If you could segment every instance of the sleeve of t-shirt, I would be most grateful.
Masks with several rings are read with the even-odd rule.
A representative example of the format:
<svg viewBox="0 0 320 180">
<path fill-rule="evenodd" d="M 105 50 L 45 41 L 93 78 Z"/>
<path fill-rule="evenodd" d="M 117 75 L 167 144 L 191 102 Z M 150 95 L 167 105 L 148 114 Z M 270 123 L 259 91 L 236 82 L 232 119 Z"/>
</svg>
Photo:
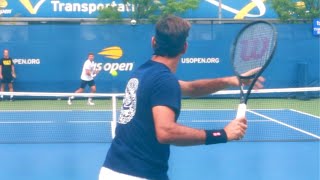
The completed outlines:
<svg viewBox="0 0 320 180">
<path fill-rule="evenodd" d="M 181 92 L 179 84 L 177 80 L 173 75 L 168 74 L 164 76 L 163 76 L 156 80 L 155 80 L 151 96 L 151 105 L 152 107 L 160 105 L 161 106 L 166 106 L 170 108 L 176 112 L 176 113 L 179 112 L 181 100 Z"/>
<path fill-rule="evenodd" d="M 91 70 L 91 65 L 89 61 L 86 61 L 84 65 L 84 69 L 87 70 Z"/>
</svg>

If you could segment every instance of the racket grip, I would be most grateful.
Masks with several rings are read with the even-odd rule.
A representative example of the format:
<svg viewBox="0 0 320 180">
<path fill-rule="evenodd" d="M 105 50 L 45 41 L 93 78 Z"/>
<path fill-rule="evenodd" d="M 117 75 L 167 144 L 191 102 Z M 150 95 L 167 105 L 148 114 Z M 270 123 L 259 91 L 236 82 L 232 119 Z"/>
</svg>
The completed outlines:
<svg viewBox="0 0 320 180">
<path fill-rule="evenodd" d="M 247 104 L 242 103 L 238 105 L 238 108 L 236 118 L 240 118 L 245 117 L 246 113 L 247 106 L 245 105 Z"/>
</svg>

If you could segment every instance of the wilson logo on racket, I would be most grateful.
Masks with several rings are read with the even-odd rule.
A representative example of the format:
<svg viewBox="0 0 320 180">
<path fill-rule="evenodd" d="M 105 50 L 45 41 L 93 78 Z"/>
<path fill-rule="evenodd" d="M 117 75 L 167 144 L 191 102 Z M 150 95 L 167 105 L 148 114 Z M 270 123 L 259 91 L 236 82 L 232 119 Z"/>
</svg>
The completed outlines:
<svg viewBox="0 0 320 180">
<path fill-rule="evenodd" d="M 123 54 L 123 52 L 121 48 L 117 46 L 111 46 L 113 47 L 109 47 L 104 49 L 100 52 L 97 54 L 102 55 L 108 58 L 116 60 L 117 59 L 121 58 Z"/>
<path fill-rule="evenodd" d="M 255 60 L 260 58 L 266 55 L 266 53 L 269 48 L 270 41 L 269 39 L 265 37 L 260 37 L 262 38 L 257 38 L 248 40 L 244 40 L 240 41 L 240 43 L 242 47 L 240 55 L 241 59 L 245 61 Z M 252 48 L 253 47 L 255 48 Z"/>
<path fill-rule="evenodd" d="M 7 9 L 8 4 L 8 0 L 0 0 L 0 17 L 1 15 L 12 14 L 12 9 Z"/>
</svg>

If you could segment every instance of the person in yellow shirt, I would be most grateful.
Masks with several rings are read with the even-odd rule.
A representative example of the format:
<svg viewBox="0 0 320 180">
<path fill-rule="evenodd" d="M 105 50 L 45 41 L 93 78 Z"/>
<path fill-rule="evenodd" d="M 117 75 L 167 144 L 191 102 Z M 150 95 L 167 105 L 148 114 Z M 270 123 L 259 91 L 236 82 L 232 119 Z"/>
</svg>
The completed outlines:
<svg viewBox="0 0 320 180">
<path fill-rule="evenodd" d="M 12 60 L 13 59 L 9 57 L 9 50 L 5 49 L 3 52 L 3 58 L 0 59 L 0 72 L 1 88 L 1 92 L 3 92 L 6 84 L 8 87 L 10 92 L 12 92 L 14 91 L 13 86 L 13 81 L 16 76 L 15 71 L 14 65 Z M 13 95 L 10 96 L 10 101 L 14 100 L 13 99 Z M 0 100 L 3 100 L 3 96 L 1 93 L 0 98 Z"/>
</svg>

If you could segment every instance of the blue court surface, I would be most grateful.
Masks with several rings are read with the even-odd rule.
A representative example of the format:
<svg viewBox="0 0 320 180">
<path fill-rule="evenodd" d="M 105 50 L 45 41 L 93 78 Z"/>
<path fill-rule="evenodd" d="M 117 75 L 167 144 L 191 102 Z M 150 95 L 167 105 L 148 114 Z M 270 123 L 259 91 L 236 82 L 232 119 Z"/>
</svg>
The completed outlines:
<svg viewBox="0 0 320 180">
<path fill-rule="evenodd" d="M 173 180 L 284 180 L 320 180 L 320 117 L 289 109 L 276 109 L 274 110 L 248 110 L 247 115 L 249 128 L 245 137 L 242 141 L 208 146 L 178 147 L 172 145 L 169 166 L 169 177 Z M 11 180 L 97 180 L 100 168 L 110 145 L 111 135 L 110 121 L 112 116 L 110 111 L 1 111 L 0 122 L 0 180 Z M 227 124 L 235 115 L 234 110 L 183 110 L 179 119 L 180 123 L 193 127 L 205 129 L 220 128 Z"/>
</svg>

